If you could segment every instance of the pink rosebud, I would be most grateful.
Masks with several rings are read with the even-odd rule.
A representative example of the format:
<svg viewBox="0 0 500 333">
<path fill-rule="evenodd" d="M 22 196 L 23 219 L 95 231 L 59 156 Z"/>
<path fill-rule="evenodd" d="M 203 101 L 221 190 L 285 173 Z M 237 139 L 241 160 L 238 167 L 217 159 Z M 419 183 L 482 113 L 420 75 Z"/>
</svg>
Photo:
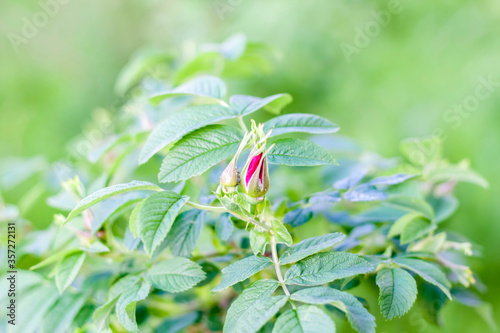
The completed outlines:
<svg viewBox="0 0 500 333">
<path fill-rule="evenodd" d="M 261 200 L 268 190 L 270 184 L 268 167 L 267 163 L 267 159 L 265 155 L 262 150 L 256 150 L 254 149 L 250 155 L 244 168 L 242 173 L 243 183 L 241 187 L 244 193 L 246 193 L 249 197 L 254 198 Z"/>
</svg>

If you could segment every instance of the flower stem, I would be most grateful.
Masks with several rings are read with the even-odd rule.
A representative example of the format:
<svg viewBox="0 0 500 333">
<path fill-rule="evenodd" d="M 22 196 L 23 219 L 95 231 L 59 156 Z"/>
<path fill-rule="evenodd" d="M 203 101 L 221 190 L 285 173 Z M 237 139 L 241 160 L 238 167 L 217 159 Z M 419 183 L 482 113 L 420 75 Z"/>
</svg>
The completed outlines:
<svg viewBox="0 0 500 333">
<path fill-rule="evenodd" d="M 248 129 L 243 120 L 243 117 L 239 116 L 241 117 L 238 117 L 236 118 L 238 122 L 242 129 L 246 132 L 248 132 Z"/>
<path fill-rule="evenodd" d="M 272 230 L 271 229 L 268 225 L 252 218 L 247 217 L 247 218 L 244 217 L 234 212 L 230 211 L 229 212 L 237 218 L 243 221 L 248 222 L 260 227 L 265 230 L 268 231 Z"/>
<path fill-rule="evenodd" d="M 272 256 L 278 280 L 284 292 L 287 296 L 289 301 L 294 309 L 296 308 L 294 303 L 293 302 L 290 298 L 290 293 L 287 288 L 282 275 L 281 271 L 277 252 L 277 248 L 276 239 L 273 233 L 271 233 L 271 246 Z"/>
<path fill-rule="evenodd" d="M 197 203 L 189 201 L 185 204 L 187 205 L 201 210 L 216 212 L 221 212 L 219 213 L 225 212 L 227 211 L 225 207 L 219 206 L 212 206 L 204 205 Z"/>
</svg>

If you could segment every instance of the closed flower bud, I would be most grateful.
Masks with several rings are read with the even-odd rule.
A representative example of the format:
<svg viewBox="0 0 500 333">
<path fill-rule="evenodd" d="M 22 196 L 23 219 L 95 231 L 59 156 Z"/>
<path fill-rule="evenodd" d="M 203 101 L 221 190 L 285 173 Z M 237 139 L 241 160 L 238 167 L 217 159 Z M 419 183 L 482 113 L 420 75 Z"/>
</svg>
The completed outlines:
<svg viewBox="0 0 500 333">
<path fill-rule="evenodd" d="M 235 192 L 239 183 L 239 173 L 236 166 L 236 158 L 233 158 L 224 171 L 221 175 L 220 178 L 220 183 L 222 186 L 223 191 L 226 193 L 231 193 Z"/>
<path fill-rule="evenodd" d="M 236 191 L 239 183 L 239 173 L 237 169 L 237 161 L 241 153 L 245 148 L 248 142 L 252 135 L 251 133 L 247 133 L 243 138 L 236 153 L 231 161 L 223 172 L 220 177 L 220 182 L 222 189 L 225 193 L 232 193 Z"/>
<path fill-rule="evenodd" d="M 242 182 L 241 186 L 242 190 L 249 197 L 257 200 L 251 200 L 257 203 L 261 201 L 268 190 L 270 185 L 268 168 L 266 155 L 263 149 L 254 149 L 250 155 L 244 168 L 242 174 Z"/>
</svg>

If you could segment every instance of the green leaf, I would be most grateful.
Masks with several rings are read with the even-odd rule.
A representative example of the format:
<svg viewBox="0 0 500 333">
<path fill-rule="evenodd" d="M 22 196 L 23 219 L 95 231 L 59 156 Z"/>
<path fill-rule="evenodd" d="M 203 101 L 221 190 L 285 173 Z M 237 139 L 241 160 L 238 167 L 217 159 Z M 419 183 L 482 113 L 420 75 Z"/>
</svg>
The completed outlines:
<svg viewBox="0 0 500 333">
<path fill-rule="evenodd" d="M 139 283 L 134 284 L 131 288 L 123 292 L 118 299 L 116 305 L 116 313 L 118 321 L 127 331 L 137 332 L 139 331 L 137 325 L 135 317 L 135 310 L 137 302 L 143 300 L 148 296 L 151 286 L 148 282 L 143 280 Z"/>
<path fill-rule="evenodd" d="M 203 227 L 207 212 L 193 209 L 182 213 L 176 218 L 170 231 L 166 239 L 167 245 L 171 250 L 172 254 L 176 256 L 181 256 L 188 257 L 194 249 L 199 238 Z"/>
<path fill-rule="evenodd" d="M 16 304 L 16 311 L 16 323 L 14 332 L 31 333 L 39 332 L 42 325 L 42 321 L 49 310 L 59 297 L 57 290 L 53 284 L 39 284 L 24 291 Z"/>
<path fill-rule="evenodd" d="M 199 105 L 186 108 L 178 112 L 172 113 L 157 126 L 149 136 L 139 157 L 139 163 L 142 164 L 146 162 L 155 154 L 166 146 L 178 140 L 186 134 L 210 124 L 237 117 L 238 115 L 235 111 L 220 105 Z"/>
<path fill-rule="evenodd" d="M 86 252 L 81 251 L 66 256 L 59 264 L 56 269 L 55 278 L 56 284 L 58 289 L 61 294 L 73 281 L 76 277 L 86 257 Z"/>
<path fill-rule="evenodd" d="M 269 235 L 266 231 L 258 227 L 255 227 L 254 229 L 250 231 L 250 243 L 252 250 L 256 256 L 260 253 L 264 254 L 266 249 L 266 245 L 270 242 Z"/>
<path fill-rule="evenodd" d="M 293 243 L 293 241 L 291 236 L 286 228 L 280 220 L 274 218 L 272 219 L 271 220 L 271 227 L 275 237 L 277 243 L 281 243 L 286 244 L 290 247 Z"/>
<path fill-rule="evenodd" d="M 423 214 L 415 212 L 411 212 L 399 218 L 391 227 L 388 234 L 388 237 L 395 237 L 401 234 L 405 228 L 412 220 L 417 219 L 421 219 Z"/>
<path fill-rule="evenodd" d="M 220 240 L 227 241 L 230 237 L 232 233 L 234 228 L 234 224 L 231 220 L 230 215 L 229 213 L 225 213 L 220 215 L 218 219 L 215 222 L 215 231 L 217 236 Z"/>
<path fill-rule="evenodd" d="M 64 223 L 66 223 L 81 213 L 88 208 L 94 205 L 99 202 L 116 195 L 127 192 L 141 190 L 152 190 L 157 191 L 162 190 L 156 185 L 148 182 L 142 181 L 134 181 L 124 184 L 119 184 L 104 188 L 97 191 L 86 197 L 80 201 L 77 205 L 70 213 Z"/>
<path fill-rule="evenodd" d="M 336 164 L 335 160 L 331 154 L 324 148 L 310 141 L 299 139 L 282 139 L 275 142 L 275 146 L 270 151 L 268 155 L 268 162 L 272 164 L 277 164 L 293 166 L 313 166 L 331 164 Z"/>
<path fill-rule="evenodd" d="M 406 244 L 413 241 L 418 239 L 426 235 L 435 229 L 436 229 L 436 225 L 431 224 L 431 222 L 425 219 L 421 218 L 417 218 L 410 221 L 404 228 L 401 235 L 401 244 Z"/>
<path fill-rule="evenodd" d="M 238 261 L 237 261 L 226 267 L 222 270 L 221 283 L 212 290 L 212 292 L 219 292 L 239 282 L 243 281 L 257 273 L 262 270 L 272 265 L 272 261 L 266 257 L 250 256 Z"/>
<path fill-rule="evenodd" d="M 374 267 L 368 262 L 354 254 L 346 252 L 323 252 L 311 256 L 293 265 L 286 273 L 285 280 L 286 284 L 293 284 L 309 286 L 319 285 L 330 282 L 335 280 L 366 273 L 373 271 Z"/>
<path fill-rule="evenodd" d="M 440 169 L 435 170 L 429 174 L 429 180 L 436 182 L 449 181 L 462 182 L 466 182 L 480 186 L 486 189 L 489 187 L 489 182 L 479 174 L 473 170 L 469 169 L 467 165 L 466 167 L 459 165 L 450 165 Z"/>
<path fill-rule="evenodd" d="M 228 310 L 223 330 L 223 333 L 252 333 L 256 332 L 270 319 L 275 316 L 281 307 L 287 302 L 287 296 L 271 296 L 279 285 L 278 281 L 262 279 L 255 282 L 245 289 L 241 295 L 233 302 Z"/>
<path fill-rule="evenodd" d="M 272 333 L 315 333 L 319 332 L 326 333 L 336 333 L 335 325 L 331 318 L 319 308 L 311 305 L 304 305 L 294 309 L 290 309 L 279 316 L 274 326 Z"/>
<path fill-rule="evenodd" d="M 71 294 L 67 293 L 60 297 L 57 301 L 44 317 L 43 328 L 42 332 L 53 333 L 64 333 L 69 332 L 74 319 L 84 304 L 85 302 L 85 295 L 81 294 Z"/>
<path fill-rule="evenodd" d="M 200 318 L 202 312 L 194 311 L 181 316 L 173 317 L 169 317 L 158 326 L 155 331 L 157 333 L 172 333 L 185 332 L 184 329 L 188 328 L 196 323 Z"/>
<path fill-rule="evenodd" d="M 417 292 L 416 283 L 413 277 L 409 273 L 402 269 L 398 268 L 385 268 L 378 272 L 376 279 L 376 283 L 380 289 L 379 302 L 382 313 L 387 320 L 389 320 L 395 317 L 401 317 L 410 310 L 416 299 Z"/>
<path fill-rule="evenodd" d="M 436 286 L 443 291 L 444 294 L 451 300 L 450 288 L 451 286 L 445 275 L 438 266 L 432 263 L 428 262 L 418 259 L 402 257 L 396 257 L 393 261 L 402 267 L 407 269 L 419 275 L 426 281 Z"/>
<path fill-rule="evenodd" d="M 400 149 L 403 155 L 413 164 L 422 166 L 427 164 L 440 158 L 442 154 L 442 144 L 433 137 L 427 137 L 425 138 L 409 138 L 402 141 L 400 145 Z"/>
<path fill-rule="evenodd" d="M 101 331 L 109 327 L 109 317 L 112 311 L 115 306 L 118 299 L 118 297 L 117 297 L 112 300 L 108 302 L 107 302 L 95 310 L 92 317 L 93 319 L 94 324 L 96 325 L 97 329 L 101 330 Z"/>
<path fill-rule="evenodd" d="M 120 216 L 124 211 L 128 211 L 131 206 L 140 202 L 145 199 L 148 195 L 140 191 L 136 192 L 127 193 L 111 198 L 109 198 L 95 205 L 92 210 L 93 216 L 92 222 L 91 231 L 93 235 L 102 227 L 104 223 L 108 221 L 112 221 L 116 216 Z"/>
<path fill-rule="evenodd" d="M 436 198 L 432 196 L 429 200 L 435 212 L 435 217 L 433 222 L 438 223 L 438 224 L 444 221 L 450 217 L 458 209 L 459 203 L 456 197 L 452 196 L 453 195 L 448 195 L 448 196 Z"/>
<path fill-rule="evenodd" d="M 277 94 L 265 98 L 261 98 L 252 96 L 242 95 L 237 95 L 231 96 L 230 101 L 231 108 L 241 116 L 245 116 L 250 114 L 262 108 L 267 106 L 269 108 L 267 110 L 273 112 L 271 113 L 279 114 L 282 108 L 291 102 L 293 100 L 289 94 Z"/>
<path fill-rule="evenodd" d="M 93 319 L 94 323 L 98 329 L 102 331 L 109 326 L 109 316 L 115 306 L 119 296 L 128 290 L 134 287 L 134 285 L 141 281 L 140 277 L 131 275 L 127 275 L 120 279 L 115 283 L 111 287 L 107 295 L 105 303 L 94 311 L 93 315 Z"/>
<path fill-rule="evenodd" d="M 178 84 L 201 73 L 205 73 L 214 72 L 217 65 L 222 60 L 222 56 L 217 52 L 206 52 L 198 55 L 194 58 L 175 71 L 174 76 L 172 80 L 174 84 Z"/>
<path fill-rule="evenodd" d="M 142 280 L 139 276 L 131 275 L 126 275 L 118 280 L 113 284 L 109 290 L 106 300 L 108 302 L 113 301 L 111 300 L 116 299 L 123 293 L 131 288 L 136 284 Z"/>
<path fill-rule="evenodd" d="M 205 279 L 206 275 L 202 270 L 201 266 L 183 257 L 176 257 L 160 262 L 152 266 L 147 273 L 147 278 L 155 288 L 174 293 L 184 291 L 193 287 Z"/>
<path fill-rule="evenodd" d="M 374 316 L 369 313 L 358 299 L 349 293 L 326 287 L 314 287 L 298 291 L 291 295 L 291 299 L 298 302 L 321 305 L 324 304 L 329 304 L 336 307 L 345 313 L 348 320 L 352 327 L 357 331 L 363 333 L 375 333 L 375 329 L 376 325 Z"/>
<path fill-rule="evenodd" d="M 314 216 L 314 212 L 312 208 L 310 207 L 298 207 L 286 213 L 283 218 L 284 223 L 288 224 L 295 228 L 300 226 L 310 221 Z"/>
<path fill-rule="evenodd" d="M 320 116 L 309 114 L 295 113 L 293 114 L 288 114 L 276 117 L 264 123 L 264 131 L 267 132 L 272 129 L 273 131 L 271 135 L 272 136 L 293 132 L 300 132 L 320 134 L 323 133 L 336 133 L 340 128 L 339 126 Z"/>
<path fill-rule="evenodd" d="M 281 255 L 280 260 L 281 265 L 292 263 L 300 260 L 304 258 L 327 248 L 331 247 L 335 244 L 341 242 L 345 237 L 345 235 L 337 232 L 338 233 L 331 233 L 316 237 L 306 239 L 300 242 L 294 246 L 288 249 Z"/>
<path fill-rule="evenodd" d="M 234 61 L 238 60 L 244 53 L 247 47 L 247 38 L 245 34 L 241 33 L 237 33 L 230 36 L 220 44 L 213 44 L 205 45 L 205 49 L 215 50 L 225 57 L 226 59 Z"/>
<path fill-rule="evenodd" d="M 200 129 L 187 135 L 178 141 L 168 153 L 163 161 L 160 169 L 159 178 L 159 182 L 176 182 L 188 179 L 201 174 L 213 166 L 235 154 L 242 138 L 242 135 L 240 130 L 231 126 L 225 125 L 212 125 Z"/>
<path fill-rule="evenodd" d="M 424 200 L 416 197 L 404 196 L 396 196 L 388 199 L 385 203 L 386 205 L 394 207 L 405 210 L 411 212 L 415 212 L 420 213 L 431 221 L 434 217 L 434 212 L 432 206 Z"/>
<path fill-rule="evenodd" d="M 30 270 L 33 270 L 41 268 L 52 264 L 58 262 L 65 257 L 73 253 L 82 251 L 78 248 L 74 248 L 68 250 L 57 252 L 45 259 L 39 263 L 31 267 L 30 266 Z"/>
<path fill-rule="evenodd" d="M 157 247 L 166 237 L 177 215 L 184 204 L 188 201 L 189 197 L 180 195 L 172 191 L 162 191 L 151 196 L 144 201 L 139 213 L 138 228 L 138 232 L 144 244 L 146 251 L 151 255 Z"/>
<path fill-rule="evenodd" d="M 156 104 L 167 98 L 186 95 L 202 97 L 217 100 L 221 100 L 226 94 L 226 87 L 223 81 L 215 76 L 201 76 L 193 79 L 169 91 L 156 94 L 150 98 L 151 103 Z"/>
<path fill-rule="evenodd" d="M 446 233 L 442 232 L 434 235 L 426 237 L 420 241 L 415 243 L 408 247 L 407 251 L 411 256 L 411 252 L 419 252 L 436 253 L 440 251 L 444 244 L 446 240 Z"/>
<path fill-rule="evenodd" d="M 282 94 L 280 94 L 281 96 L 280 97 L 275 99 L 263 107 L 265 108 L 263 109 L 270 113 L 275 114 L 277 115 L 281 113 L 282 109 L 284 108 L 293 101 L 293 100 L 292 96 L 286 93 Z"/>
<path fill-rule="evenodd" d="M 436 326 L 440 326 L 442 323 L 440 316 L 440 312 L 442 308 L 448 300 L 447 298 L 440 289 L 430 284 L 424 282 L 418 286 L 418 303 L 423 317 L 428 321 Z"/>
<path fill-rule="evenodd" d="M 125 94 L 128 90 L 139 82 L 141 78 L 147 75 L 150 68 L 157 64 L 164 63 L 172 59 L 174 56 L 161 51 L 149 49 L 143 49 L 134 54 L 132 58 L 120 72 L 115 85 L 115 91 L 121 95 Z"/>
<path fill-rule="evenodd" d="M 99 253 L 110 252 L 110 250 L 108 247 L 98 240 L 96 240 L 94 241 L 86 247 L 82 247 L 81 249 L 89 253 Z"/>
<path fill-rule="evenodd" d="M 138 229 L 139 213 L 145 200 L 142 200 L 142 201 L 138 203 L 134 209 L 132 211 L 129 220 L 129 228 L 134 237 L 138 237 L 139 233 L 138 234 Z"/>
</svg>

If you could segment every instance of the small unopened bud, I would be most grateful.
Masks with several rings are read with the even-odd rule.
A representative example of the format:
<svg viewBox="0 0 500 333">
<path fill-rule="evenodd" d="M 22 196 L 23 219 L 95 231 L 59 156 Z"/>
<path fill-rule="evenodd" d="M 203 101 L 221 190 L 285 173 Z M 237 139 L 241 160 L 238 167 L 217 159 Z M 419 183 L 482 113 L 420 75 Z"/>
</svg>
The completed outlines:
<svg viewBox="0 0 500 333">
<path fill-rule="evenodd" d="M 242 182 L 241 187 L 243 192 L 249 197 L 255 199 L 253 203 L 257 203 L 263 200 L 263 198 L 269 189 L 270 184 L 268 167 L 266 155 L 263 149 L 254 150 L 250 155 L 244 168 L 242 174 Z"/>
<path fill-rule="evenodd" d="M 236 153 L 231 161 L 223 172 L 220 177 L 220 182 L 222 189 L 225 193 L 232 193 L 236 191 L 239 183 L 239 173 L 237 169 L 237 161 L 241 153 L 245 148 L 249 140 L 253 133 L 246 133 L 242 140 L 238 149 Z"/>
<path fill-rule="evenodd" d="M 226 193 L 231 193 L 235 192 L 239 183 L 239 173 L 237 169 L 236 162 L 236 158 L 233 158 L 224 171 L 221 175 L 220 179 L 220 183 L 222 186 L 223 191 Z"/>
</svg>

